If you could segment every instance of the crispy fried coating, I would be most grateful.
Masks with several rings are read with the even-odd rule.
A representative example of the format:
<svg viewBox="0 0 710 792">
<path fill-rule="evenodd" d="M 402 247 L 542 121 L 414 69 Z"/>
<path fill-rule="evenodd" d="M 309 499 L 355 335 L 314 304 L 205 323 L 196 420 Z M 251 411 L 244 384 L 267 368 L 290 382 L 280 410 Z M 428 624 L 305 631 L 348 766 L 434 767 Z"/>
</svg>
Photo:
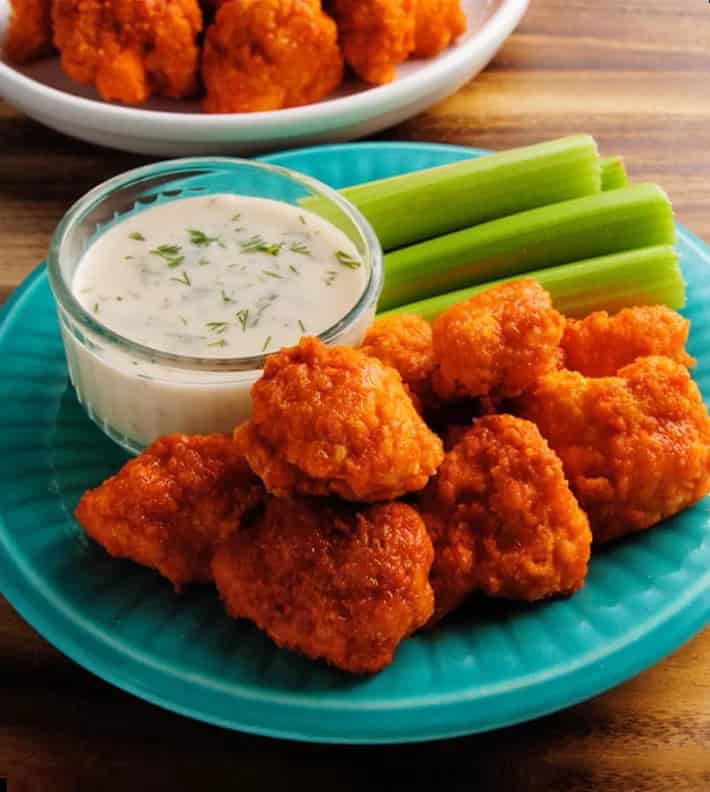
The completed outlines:
<svg viewBox="0 0 710 792">
<path fill-rule="evenodd" d="M 666 356 L 686 366 L 694 365 L 694 360 L 685 351 L 690 323 L 679 314 L 665 306 L 640 306 L 624 309 L 611 316 L 605 311 L 594 312 L 581 320 L 568 319 L 561 344 L 564 355 L 565 368 L 593 377 L 613 376 L 623 367 L 633 362 L 638 358 L 657 355 Z"/>
<path fill-rule="evenodd" d="M 46 55 L 51 51 L 52 41 L 51 18 L 51 0 L 10 0 L 11 13 L 3 48 L 3 53 L 8 61 L 17 64 L 23 64 Z"/>
<path fill-rule="evenodd" d="M 390 82 L 395 78 L 395 68 L 409 57 L 415 47 L 416 0 L 333 0 L 328 7 L 336 20 L 345 60 L 359 78 L 371 84 L 382 84 Z"/>
<path fill-rule="evenodd" d="M 336 24 L 322 11 L 320 0 L 228 0 L 220 5 L 213 25 L 209 28 L 205 37 L 202 72 L 206 93 L 203 107 L 206 112 L 217 113 L 267 111 L 317 102 L 336 88 L 342 80 L 343 63 L 337 39 Z"/>
<path fill-rule="evenodd" d="M 431 325 L 416 314 L 400 314 L 377 319 L 369 329 L 362 343 L 362 351 L 398 371 L 403 381 L 424 406 L 432 404 L 434 400 L 431 384 L 431 375 L 435 367 Z"/>
<path fill-rule="evenodd" d="M 357 673 L 377 672 L 390 663 L 399 642 L 424 624 L 432 613 L 433 596 L 428 577 L 434 551 L 423 522 L 415 510 L 401 502 L 359 507 L 321 500 L 270 498 L 263 516 L 237 534 L 217 551 L 213 563 L 214 579 L 230 615 L 252 620 L 280 646 L 296 650 L 312 658 L 321 658 L 341 669 Z"/>
<path fill-rule="evenodd" d="M 684 366 L 665 357 L 646 357 L 622 368 L 615 377 L 587 378 L 578 372 L 559 371 L 542 378 L 535 389 L 521 398 L 522 413 L 535 422 L 561 459 L 572 489 L 589 517 L 595 542 L 604 542 L 647 528 L 693 504 L 710 491 L 710 420 L 697 387 Z"/>
<path fill-rule="evenodd" d="M 282 350 L 268 358 L 262 377 L 251 387 L 253 410 L 251 420 L 236 429 L 235 437 L 250 465 L 271 492 L 281 496 L 293 493 L 323 495 L 336 494 L 348 500 L 361 501 L 389 500 L 423 488 L 443 458 L 442 442 L 428 428 L 415 409 L 396 371 L 360 351 L 346 347 L 327 347 L 316 338 L 303 338 L 297 347 Z"/>
<path fill-rule="evenodd" d="M 62 67 L 69 76 L 82 83 L 94 84 L 102 99 L 130 104 L 142 104 L 152 95 L 180 98 L 190 95 L 196 91 L 199 54 L 196 38 L 202 27 L 202 14 L 197 0 L 54 0 L 52 10 L 55 44 L 60 51 Z"/>
<path fill-rule="evenodd" d="M 448 309 L 437 318 L 433 325 L 434 352 L 437 366 L 433 376 L 434 391 L 443 399 L 453 399 L 471 396 L 512 397 L 520 394 L 540 377 L 558 367 L 560 355 L 559 346 L 564 330 L 564 318 L 552 308 L 549 294 L 533 278 L 524 278 L 487 289 Z"/>
<path fill-rule="evenodd" d="M 432 57 L 448 47 L 466 30 L 466 19 L 461 6 L 460 0 L 416 0 L 416 23 L 414 55 L 418 57 Z"/>
<path fill-rule="evenodd" d="M 88 535 L 100 544 L 113 556 L 127 558 L 155 569 L 179 589 L 184 583 L 211 581 L 210 563 L 215 547 L 236 531 L 243 516 L 262 502 L 265 496 L 263 487 L 252 473 L 230 437 L 223 435 L 189 436 L 176 434 L 161 437 L 142 453 L 127 463 L 117 474 L 83 495 L 76 510 L 76 517 Z"/>
<path fill-rule="evenodd" d="M 480 418 L 447 455 L 435 478 L 421 496 L 423 515 L 434 544 L 435 558 L 430 577 L 435 595 L 435 620 L 459 605 L 471 591 L 480 590 L 492 596 L 531 601 L 554 595 L 572 593 L 583 584 L 590 554 L 591 535 L 587 519 L 569 488 L 559 460 L 533 423 L 510 415 L 497 415 Z"/>
</svg>

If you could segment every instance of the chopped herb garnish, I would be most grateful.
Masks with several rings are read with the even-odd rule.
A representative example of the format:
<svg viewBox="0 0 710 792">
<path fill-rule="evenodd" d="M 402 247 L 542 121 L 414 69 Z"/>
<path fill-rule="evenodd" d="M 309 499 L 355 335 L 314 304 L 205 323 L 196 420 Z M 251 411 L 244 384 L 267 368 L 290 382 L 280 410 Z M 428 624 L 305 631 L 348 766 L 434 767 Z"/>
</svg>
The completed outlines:
<svg viewBox="0 0 710 792">
<path fill-rule="evenodd" d="M 182 315 L 178 315 L 178 317 L 182 322 L 185 326 L 186 325 L 188 324 L 188 320 L 183 316 Z"/>
<path fill-rule="evenodd" d="M 238 321 L 239 321 L 243 331 L 245 332 L 248 319 L 249 313 L 248 309 L 242 309 L 236 313 L 236 317 Z"/>
<path fill-rule="evenodd" d="M 209 259 L 203 257 L 199 259 L 199 266 L 206 266 L 210 264 L 210 263 Z"/>
<path fill-rule="evenodd" d="M 303 215 L 299 215 L 299 219 L 302 224 L 305 225 L 308 223 Z"/>
<path fill-rule="evenodd" d="M 340 264 L 351 269 L 358 269 L 361 265 L 361 261 L 358 260 L 350 256 L 346 251 L 339 250 L 335 252 L 335 256 L 339 264 Z"/>
<path fill-rule="evenodd" d="M 259 235 L 254 235 L 248 240 L 239 243 L 243 253 L 259 252 L 274 256 L 278 255 L 284 243 L 268 243 Z"/>
<path fill-rule="evenodd" d="M 223 301 L 226 303 L 230 303 L 233 302 L 233 299 L 229 297 L 226 293 L 224 289 L 222 289 L 221 292 Z"/>
<path fill-rule="evenodd" d="M 124 258 L 124 260 L 130 260 L 134 259 L 134 256 L 130 255 L 126 255 Z"/>
<path fill-rule="evenodd" d="M 165 260 L 169 267 L 173 268 L 179 266 L 184 260 L 184 256 L 180 255 L 181 247 L 177 245 L 166 245 L 166 244 L 149 251 L 151 254 L 159 256 Z"/>
<path fill-rule="evenodd" d="M 289 269 L 293 272 L 297 274 L 300 274 L 299 270 L 295 267 L 293 265 L 289 265 Z"/>
<path fill-rule="evenodd" d="M 241 214 L 242 213 L 238 212 L 234 214 L 231 219 L 235 222 L 239 220 L 241 216 Z"/>
<path fill-rule="evenodd" d="M 269 336 L 266 339 L 262 348 L 262 352 L 266 350 L 270 344 L 273 337 Z"/>
<path fill-rule="evenodd" d="M 93 311 L 96 315 L 99 311 L 99 306 L 98 302 L 94 304 L 93 309 Z"/>
<path fill-rule="evenodd" d="M 116 300 L 120 302 L 124 300 L 123 299 L 121 296 L 118 296 L 117 295 Z"/>
<path fill-rule="evenodd" d="M 150 251 L 150 253 L 162 256 L 175 256 L 179 254 L 181 250 L 181 246 L 164 244 Z"/>
<path fill-rule="evenodd" d="M 174 277 L 169 279 L 171 280 L 187 286 L 191 286 L 191 281 L 186 271 L 183 271 L 181 277 L 179 278 Z"/>
<path fill-rule="evenodd" d="M 225 332 L 228 326 L 228 322 L 209 322 L 205 324 L 211 331 L 216 333 L 221 334 Z"/>
<path fill-rule="evenodd" d="M 303 333 L 306 333 L 306 329 L 304 323 L 299 318 L 298 323 L 300 328 Z"/>
<path fill-rule="evenodd" d="M 336 278 L 338 273 L 335 271 L 330 270 L 326 272 L 326 275 L 323 280 L 326 286 L 332 286 L 332 285 Z"/>
<path fill-rule="evenodd" d="M 264 239 L 259 235 L 254 235 L 247 240 L 239 243 L 241 248 L 244 249 L 266 244 Z"/>
<path fill-rule="evenodd" d="M 199 247 L 205 247 L 214 242 L 219 242 L 219 237 L 210 237 L 202 231 L 197 229 L 187 229 L 190 236 L 191 243 Z"/>
<path fill-rule="evenodd" d="M 256 327 L 265 311 L 278 299 L 278 293 L 272 293 L 262 297 L 255 303 L 256 314 L 252 319 L 249 326 Z"/>
<path fill-rule="evenodd" d="M 289 247 L 290 251 L 303 255 L 311 256 L 311 252 L 309 248 L 302 242 L 292 242 Z"/>
<path fill-rule="evenodd" d="M 284 277 L 283 276 L 279 274 L 272 271 L 266 270 L 264 270 L 264 274 L 268 276 L 274 278 L 281 279 Z"/>
<path fill-rule="evenodd" d="M 209 347 L 224 347 L 228 344 L 227 343 L 225 339 L 221 339 L 218 341 L 216 341 L 208 344 Z"/>
<path fill-rule="evenodd" d="M 133 232 L 129 234 L 129 239 L 137 241 L 145 241 L 145 238 L 141 233 L 137 232 Z"/>
</svg>

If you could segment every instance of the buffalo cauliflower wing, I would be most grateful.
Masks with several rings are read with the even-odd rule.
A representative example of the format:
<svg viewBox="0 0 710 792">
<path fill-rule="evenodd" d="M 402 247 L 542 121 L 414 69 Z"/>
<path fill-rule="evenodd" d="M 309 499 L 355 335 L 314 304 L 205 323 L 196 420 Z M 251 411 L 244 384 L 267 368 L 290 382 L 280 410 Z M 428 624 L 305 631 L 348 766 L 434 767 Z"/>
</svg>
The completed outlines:
<svg viewBox="0 0 710 792">
<path fill-rule="evenodd" d="M 684 365 L 693 365 L 694 360 L 684 351 L 690 324 L 679 314 L 665 306 L 638 306 L 625 309 L 610 317 L 606 311 L 595 312 L 580 320 L 568 319 L 561 344 L 564 355 L 565 368 L 593 377 L 613 376 L 620 369 L 638 358 L 656 355 L 669 357 Z"/>
<path fill-rule="evenodd" d="M 129 104 L 142 104 L 152 95 L 181 98 L 196 92 L 199 55 L 197 38 L 202 26 L 202 16 L 198 0 L 54 0 L 52 7 L 54 42 L 60 52 L 62 67 L 70 77 L 84 84 L 93 84 L 102 98 Z"/>
<path fill-rule="evenodd" d="M 51 0 L 10 0 L 10 17 L 3 48 L 4 54 L 11 63 L 22 64 L 43 56 L 51 51 L 52 40 L 51 21 Z"/>
<path fill-rule="evenodd" d="M 345 60 L 359 78 L 371 84 L 383 84 L 394 80 L 396 66 L 405 61 L 415 48 L 416 0 L 331 0 L 328 7 L 336 21 Z"/>
<path fill-rule="evenodd" d="M 559 344 L 564 331 L 565 319 L 552 308 L 549 294 L 534 279 L 524 278 L 484 290 L 444 311 L 433 323 L 434 354 L 437 366 L 433 376 L 434 391 L 443 399 L 489 396 L 494 397 L 515 397 L 533 384 L 537 378 L 557 368 L 560 360 Z"/>
<path fill-rule="evenodd" d="M 434 359 L 431 324 L 415 314 L 400 314 L 377 319 L 367 332 L 361 347 L 362 351 L 397 370 L 405 384 L 424 406 L 432 404 L 431 376 L 434 369 Z"/>
<path fill-rule="evenodd" d="M 414 55 L 418 57 L 431 57 L 450 46 L 466 29 L 466 19 L 461 6 L 460 0 L 416 0 L 416 19 Z"/>
<path fill-rule="evenodd" d="M 357 673 L 377 672 L 390 663 L 398 644 L 427 621 L 432 613 L 433 597 L 428 577 L 434 550 L 419 514 L 406 504 L 394 503 L 358 507 L 325 501 L 272 498 L 268 503 L 264 514 L 238 533 L 216 552 L 213 563 L 214 579 L 228 612 L 234 617 L 250 619 L 278 644 L 316 659 L 321 658 L 341 669 Z"/>
<path fill-rule="evenodd" d="M 237 530 L 242 517 L 263 500 L 264 492 L 230 437 L 218 434 L 203 436 L 168 435 L 157 440 L 141 454 L 127 463 L 117 474 L 83 495 L 76 510 L 77 519 L 88 535 L 101 545 L 113 556 L 127 558 L 155 569 L 174 584 L 176 589 L 189 582 L 205 582 L 211 579 L 210 564 L 215 547 Z"/>
<path fill-rule="evenodd" d="M 268 111 L 316 102 L 334 90 L 342 80 L 343 63 L 337 40 L 337 30 L 334 21 L 322 11 L 320 0 L 228 0 L 220 4 L 215 20 L 206 33 L 203 54 L 202 74 L 206 90 L 203 106 L 206 112 L 217 113 Z"/>
<path fill-rule="evenodd" d="M 252 418 L 235 431 L 235 437 L 251 467 L 263 481 L 268 490 L 277 495 L 294 493 L 324 495 L 335 494 L 349 500 L 362 501 L 388 500 L 423 488 L 443 458 L 442 442 L 428 428 L 414 407 L 397 372 L 358 350 L 346 347 L 328 347 L 315 338 L 303 338 L 298 346 L 282 350 L 268 358 L 262 377 L 252 387 Z"/>
<path fill-rule="evenodd" d="M 578 372 L 560 371 L 543 377 L 534 390 L 522 397 L 520 404 L 522 414 L 534 421 L 561 459 L 571 487 L 589 517 L 595 541 L 604 542 L 647 528 L 691 505 L 710 490 L 710 420 L 700 395 L 685 366 L 666 357 L 646 357 L 624 367 L 613 377 L 588 378 Z"/>
<path fill-rule="evenodd" d="M 496 415 L 479 418 L 447 455 L 437 474 L 420 498 L 422 513 L 432 538 L 435 555 L 430 577 L 435 597 L 435 621 L 456 608 L 471 591 L 479 590 L 491 596 L 530 601 L 554 595 L 572 593 L 583 584 L 590 554 L 591 535 L 587 519 L 569 488 L 559 459 L 532 423 L 509 415 Z"/>
</svg>

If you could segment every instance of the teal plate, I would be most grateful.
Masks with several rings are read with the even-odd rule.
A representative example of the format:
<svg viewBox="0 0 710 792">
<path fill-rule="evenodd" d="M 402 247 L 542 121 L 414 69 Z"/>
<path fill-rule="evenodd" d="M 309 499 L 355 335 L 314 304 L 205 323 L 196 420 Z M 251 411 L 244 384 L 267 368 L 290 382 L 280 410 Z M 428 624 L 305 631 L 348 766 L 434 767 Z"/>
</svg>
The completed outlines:
<svg viewBox="0 0 710 792">
<path fill-rule="evenodd" d="M 707 500 L 648 532 L 594 553 L 585 587 L 572 598 L 529 607 L 475 602 L 460 618 L 404 642 L 390 668 L 371 678 L 354 678 L 276 648 L 251 625 L 227 619 L 213 590 L 204 586 L 177 597 L 167 583 L 146 569 L 112 559 L 83 536 L 71 514 L 81 493 L 115 471 L 126 458 L 86 417 L 69 386 L 52 299 L 43 266 L 25 281 L 6 306 L 0 326 L 1 393 L 0 408 L 0 589 L 23 617 L 60 650 L 86 668 L 119 687 L 173 711 L 216 724 L 265 735 L 322 742 L 379 743 L 425 740 L 479 732 L 530 719 L 575 703 L 622 682 L 669 653 L 706 624 L 710 616 L 710 537 Z M 483 152 L 435 145 L 371 143 L 324 147 L 275 155 L 265 159 L 305 172 L 337 187 L 461 159 Z M 694 374 L 707 403 L 710 398 L 710 249 L 686 231 L 679 228 L 679 248 L 689 289 L 686 316 L 693 321 L 689 350 L 699 361 Z"/>
</svg>

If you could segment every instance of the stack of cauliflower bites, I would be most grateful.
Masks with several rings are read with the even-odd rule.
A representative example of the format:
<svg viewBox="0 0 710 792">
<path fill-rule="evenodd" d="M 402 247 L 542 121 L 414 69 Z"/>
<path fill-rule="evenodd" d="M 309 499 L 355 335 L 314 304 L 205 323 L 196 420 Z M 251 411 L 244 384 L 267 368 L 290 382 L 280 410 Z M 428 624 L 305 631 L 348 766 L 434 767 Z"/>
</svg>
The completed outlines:
<svg viewBox="0 0 710 792">
<path fill-rule="evenodd" d="M 710 490 L 710 419 L 687 369 L 694 362 L 685 352 L 688 323 L 669 309 L 653 305 L 568 321 L 553 308 L 548 293 L 534 280 L 525 278 L 483 291 L 441 314 L 431 326 L 418 317 L 397 313 L 375 321 L 359 349 L 325 346 L 315 337 L 271 355 L 252 390 L 253 414 L 232 436 L 162 438 L 110 480 L 84 495 L 76 514 L 87 532 L 111 552 L 157 569 L 176 585 L 213 579 L 230 615 L 252 621 L 278 644 L 351 672 L 376 672 L 391 662 L 399 642 L 422 627 L 431 627 L 473 595 L 528 601 L 572 594 L 583 585 L 593 542 L 605 542 L 647 528 L 696 502 Z"/>
<path fill-rule="evenodd" d="M 276 110 L 318 102 L 329 95 L 342 83 L 346 66 L 365 83 L 380 84 L 394 80 L 397 65 L 411 57 L 431 57 L 450 46 L 465 31 L 466 21 L 458 0 L 326 0 L 323 6 L 320 0 L 11 0 L 11 14 L 3 53 L 11 63 L 24 64 L 58 51 L 64 73 L 80 83 L 92 85 L 103 99 L 131 105 L 144 104 L 152 95 L 177 99 L 201 95 L 205 113 L 237 113 Z"/>
</svg>

